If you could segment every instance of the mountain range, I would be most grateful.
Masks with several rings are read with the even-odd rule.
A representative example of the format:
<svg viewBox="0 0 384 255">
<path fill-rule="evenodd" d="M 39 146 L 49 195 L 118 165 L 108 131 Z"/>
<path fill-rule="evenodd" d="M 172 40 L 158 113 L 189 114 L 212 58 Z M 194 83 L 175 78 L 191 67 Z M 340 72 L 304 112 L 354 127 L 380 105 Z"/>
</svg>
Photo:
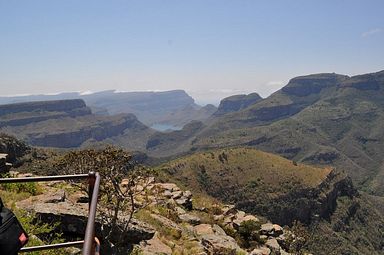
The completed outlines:
<svg viewBox="0 0 384 255">
<path fill-rule="evenodd" d="M 178 129 L 192 120 L 205 120 L 217 110 L 215 106 L 209 105 L 203 107 L 196 104 L 193 98 L 188 95 L 184 90 L 176 90 L 160 92 L 120 92 L 112 90 L 98 92 L 87 94 L 75 92 L 69 93 L 61 93 L 54 95 L 36 95 L 8 97 L 0 97 L 0 104 L 9 104 L 36 101 L 47 101 L 77 99 L 83 99 L 84 101 L 94 114 L 101 115 L 114 115 L 122 113 L 132 113 L 142 122 L 149 127 L 161 125 L 170 127 L 172 129 Z"/>
<path fill-rule="evenodd" d="M 384 195 L 383 183 L 384 165 L 382 154 L 384 147 L 383 135 L 384 113 L 384 71 L 367 74 L 350 77 L 333 73 L 325 74 L 317 74 L 293 78 L 286 86 L 264 99 L 258 100 L 244 108 L 223 114 L 216 114 L 195 131 L 193 135 L 177 144 L 173 144 L 173 151 L 167 152 L 167 142 L 159 143 L 155 146 L 150 146 L 149 155 L 167 156 L 174 151 L 184 152 L 231 146 L 248 146 L 275 153 L 295 161 L 311 163 L 317 165 L 331 165 L 346 171 L 358 186 L 374 194 Z M 172 132 L 167 134 L 162 134 L 162 141 L 171 141 L 178 132 Z M 154 145 L 153 139 L 158 139 L 159 134 L 153 134 L 147 143 Z M 238 97 L 241 102 L 243 97 Z M 220 105 L 218 111 L 222 111 Z"/>
<path fill-rule="evenodd" d="M 63 148 L 95 147 L 110 144 L 141 152 L 136 155 L 142 162 L 156 164 L 156 171 L 164 181 L 172 180 L 204 197 L 208 196 L 229 203 L 235 204 L 236 208 L 263 216 L 282 225 L 294 226 L 297 220 L 305 224 L 309 235 L 307 248 L 317 254 L 382 254 L 383 249 L 384 199 L 384 161 L 383 157 L 384 145 L 384 71 L 353 76 L 330 73 L 312 74 L 291 79 L 287 85 L 266 98 L 262 98 L 256 93 L 245 95 L 236 95 L 223 99 L 218 108 L 209 105 L 204 107 L 197 106 L 192 98 L 182 91 L 129 93 L 116 93 L 109 91 L 83 96 L 71 94 L 50 97 L 14 98 L 0 98 L 0 102 L 7 103 L 0 106 L 0 132 L 11 134 L 35 146 Z M 170 125 L 178 130 L 159 131 L 150 127 L 155 124 Z"/>
</svg>

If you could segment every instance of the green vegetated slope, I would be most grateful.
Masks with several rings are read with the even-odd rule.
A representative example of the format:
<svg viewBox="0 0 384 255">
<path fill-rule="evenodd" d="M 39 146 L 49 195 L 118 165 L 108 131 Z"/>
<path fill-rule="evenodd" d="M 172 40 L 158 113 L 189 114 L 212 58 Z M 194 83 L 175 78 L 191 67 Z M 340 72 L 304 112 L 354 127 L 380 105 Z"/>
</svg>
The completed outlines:
<svg viewBox="0 0 384 255">
<path fill-rule="evenodd" d="M 318 74 L 299 77 L 293 79 L 283 88 L 265 99 L 258 101 L 244 109 L 213 118 L 206 127 L 198 131 L 193 138 L 181 142 L 178 146 L 180 152 L 188 149 L 193 151 L 201 149 L 245 145 L 250 146 L 266 151 L 276 153 L 289 159 L 317 165 L 333 165 L 346 171 L 357 185 L 375 194 L 384 195 L 383 177 L 384 173 L 383 160 L 384 142 L 383 138 L 384 112 L 384 71 L 375 73 L 350 77 L 336 74 Z M 160 144 L 149 151 L 153 156 L 157 153 L 162 156 L 167 156 Z"/>
<path fill-rule="evenodd" d="M 384 232 L 375 226 L 383 226 L 384 220 L 382 216 L 371 203 L 369 198 L 364 194 L 360 194 L 354 189 L 350 179 L 343 174 L 329 168 L 319 168 L 297 163 L 272 154 L 249 148 L 230 148 L 205 151 L 171 161 L 161 166 L 160 170 L 174 180 L 201 194 L 206 194 L 226 202 L 234 203 L 238 208 L 264 216 L 274 222 L 291 225 L 297 220 L 306 224 L 310 237 L 306 247 L 315 254 L 382 254 Z"/>
<path fill-rule="evenodd" d="M 288 214 L 286 212 L 275 210 L 272 204 L 276 203 L 280 206 L 294 207 L 289 202 L 296 203 L 299 197 L 309 200 L 308 191 L 315 189 L 326 179 L 327 175 L 331 172 L 331 168 L 317 168 L 296 163 L 278 156 L 268 153 L 249 148 L 233 148 L 231 149 L 222 149 L 193 154 L 170 162 L 163 166 L 163 170 L 177 180 L 186 185 L 193 190 L 201 193 L 205 193 L 229 203 L 235 203 L 243 209 L 259 214 L 270 217 L 272 221 L 282 224 L 289 224 L 298 217 L 304 222 L 310 222 L 312 208 L 302 208 L 300 205 Z M 315 201 L 309 201 L 309 203 L 315 203 Z M 300 212 L 305 209 L 308 212 Z"/>
</svg>

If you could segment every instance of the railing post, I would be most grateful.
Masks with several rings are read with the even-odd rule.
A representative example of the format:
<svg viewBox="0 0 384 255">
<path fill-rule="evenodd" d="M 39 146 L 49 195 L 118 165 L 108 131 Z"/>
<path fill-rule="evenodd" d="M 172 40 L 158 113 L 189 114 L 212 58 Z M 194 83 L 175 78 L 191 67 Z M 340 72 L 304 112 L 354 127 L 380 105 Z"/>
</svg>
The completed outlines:
<svg viewBox="0 0 384 255">
<path fill-rule="evenodd" d="M 86 229 L 83 248 L 82 255 L 91 255 L 95 254 L 95 223 L 97 204 L 99 190 L 100 182 L 100 177 L 99 173 L 90 172 L 89 175 L 89 197 L 90 201 L 89 206 L 89 211 L 87 227 Z"/>
<path fill-rule="evenodd" d="M 77 246 L 83 244 L 83 248 L 82 255 L 93 255 L 97 254 L 96 251 L 99 252 L 100 244 L 96 238 L 95 240 L 95 224 L 97 205 L 100 183 L 101 181 L 99 173 L 91 172 L 88 174 L 64 175 L 60 176 L 45 176 L 35 177 L 13 178 L 0 178 L 0 184 L 7 183 L 37 182 L 53 181 L 79 179 L 88 179 L 89 211 L 87 224 L 84 241 L 79 241 L 56 244 L 47 245 L 30 247 L 23 247 L 19 252 L 28 252 L 46 250 L 51 249 L 68 247 L 73 246 Z M 94 249 L 97 247 L 97 250 Z"/>
<path fill-rule="evenodd" d="M 94 190 L 96 178 L 95 172 L 89 172 L 88 187 L 88 191 L 89 201 L 88 199 L 89 208 L 90 210 L 92 199 L 92 198 Z"/>
</svg>

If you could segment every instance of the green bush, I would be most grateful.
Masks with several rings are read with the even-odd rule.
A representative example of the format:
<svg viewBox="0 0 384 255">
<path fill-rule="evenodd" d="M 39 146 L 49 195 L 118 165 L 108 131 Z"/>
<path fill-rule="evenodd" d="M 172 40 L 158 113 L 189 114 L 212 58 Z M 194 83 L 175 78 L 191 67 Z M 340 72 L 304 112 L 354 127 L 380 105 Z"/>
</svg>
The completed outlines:
<svg viewBox="0 0 384 255">
<path fill-rule="evenodd" d="M 253 220 L 249 220 L 241 223 L 237 232 L 237 238 L 240 243 L 241 243 L 242 247 L 249 248 L 257 245 L 258 244 L 262 243 L 262 241 L 260 238 L 259 232 L 261 225 L 257 222 Z"/>
<path fill-rule="evenodd" d="M 37 246 L 41 245 L 59 243 L 64 242 L 61 233 L 54 232 L 58 224 L 51 224 L 43 223 L 36 219 L 35 215 L 22 210 L 14 210 L 17 217 L 23 227 L 28 234 L 30 239 L 27 244 L 27 246 Z M 54 249 L 56 250 L 39 251 L 28 253 L 30 255 L 66 255 L 71 254 L 64 249 Z"/>
<path fill-rule="evenodd" d="M 24 192 L 28 193 L 32 195 L 37 195 L 41 193 L 41 187 L 36 183 L 4 183 L 6 184 L 1 184 L 1 189 L 5 190 L 6 191 L 18 193 Z"/>
</svg>

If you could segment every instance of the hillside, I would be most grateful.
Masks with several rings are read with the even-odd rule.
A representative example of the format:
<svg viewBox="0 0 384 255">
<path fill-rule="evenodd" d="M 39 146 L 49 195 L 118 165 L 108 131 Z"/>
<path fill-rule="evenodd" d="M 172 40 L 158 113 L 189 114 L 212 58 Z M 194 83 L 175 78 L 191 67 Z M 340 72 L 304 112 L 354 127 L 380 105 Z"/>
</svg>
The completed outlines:
<svg viewBox="0 0 384 255">
<path fill-rule="evenodd" d="M 195 192 L 202 194 L 207 194 L 222 201 L 234 203 L 236 207 L 250 213 L 261 215 L 279 224 L 286 225 L 292 225 L 297 220 L 307 224 L 310 240 L 307 244 L 307 248 L 315 254 L 382 254 L 382 244 L 383 232 L 375 227 L 375 224 L 384 224 L 384 218 L 375 208 L 370 199 L 363 194 L 357 193 L 351 182 L 344 174 L 328 168 L 317 168 L 296 163 L 278 156 L 248 148 L 233 148 L 231 149 L 219 149 L 202 152 L 174 160 L 161 166 L 160 170 L 164 172 L 174 180 Z"/>
<path fill-rule="evenodd" d="M 283 208 L 283 202 L 278 200 L 285 198 L 287 194 L 291 193 L 296 195 L 295 199 L 297 199 L 301 192 L 305 196 L 303 191 L 312 189 L 320 185 L 327 177 L 331 173 L 331 168 L 317 168 L 296 163 L 278 156 L 253 149 L 245 148 L 234 148 L 230 149 L 222 149 L 198 153 L 178 159 L 166 164 L 161 169 L 180 182 L 186 185 L 194 191 L 205 193 L 229 203 L 235 203 L 243 209 L 247 209 L 265 216 L 267 216 L 283 225 L 291 223 L 293 219 L 301 216 L 297 215 L 291 216 L 283 212 L 271 212 L 274 208 L 266 206 L 277 202 L 282 204 L 279 206 Z M 310 213 L 304 213 L 302 209 L 298 206 L 297 211 L 305 217 L 300 218 L 302 222 L 310 222 Z M 252 204 L 252 208 L 248 208 L 248 204 Z"/>
<path fill-rule="evenodd" d="M 131 159 L 122 150 L 109 147 L 98 150 L 52 151 L 48 149 L 29 148 L 17 157 L 21 164 L 11 169 L 7 176 L 20 177 L 39 175 L 49 175 L 87 172 L 89 169 L 99 171 L 102 177 L 99 204 L 96 222 L 96 233 L 101 243 L 102 254 L 112 254 L 112 248 L 106 240 L 112 241 L 119 250 L 119 254 L 135 254 L 152 255 L 156 254 L 215 255 L 240 254 L 244 255 L 279 254 L 308 254 L 303 246 L 308 237 L 301 232 L 302 228 L 282 226 L 274 224 L 263 217 L 250 214 L 235 208 L 233 205 L 225 204 L 202 193 L 194 193 L 171 182 L 160 182 L 155 171 L 148 171 L 141 167 L 137 168 L 139 175 L 117 170 L 112 178 L 118 183 L 120 192 L 132 191 L 134 205 L 133 218 L 126 222 L 126 218 L 133 209 L 129 206 L 120 207 L 117 225 L 110 236 L 104 227 L 108 228 L 106 216 L 112 217 L 108 212 L 114 202 L 107 200 L 110 194 L 116 192 L 112 189 L 108 173 L 116 170 L 120 163 Z M 14 211 L 29 235 L 34 236 L 27 245 L 39 245 L 52 242 L 74 241 L 83 238 L 88 213 L 88 200 L 85 186 L 79 183 L 56 181 L 55 182 L 8 184 L 0 184 L 0 194 L 6 206 Z M 50 252 L 40 252 L 45 255 L 58 254 L 68 255 L 78 253 L 79 249 L 63 249 Z M 11 137 L 0 135 L 0 140 L 7 144 L 17 145 L 24 144 Z M 0 153 L 12 152 L 13 147 L 9 145 L 7 148 L 0 148 Z M 123 202 L 131 201 L 130 197 Z M 73 167 L 67 168 L 68 163 Z M 74 165 L 80 169 L 73 169 Z M 125 165 L 121 165 L 125 169 Z"/>
</svg>

